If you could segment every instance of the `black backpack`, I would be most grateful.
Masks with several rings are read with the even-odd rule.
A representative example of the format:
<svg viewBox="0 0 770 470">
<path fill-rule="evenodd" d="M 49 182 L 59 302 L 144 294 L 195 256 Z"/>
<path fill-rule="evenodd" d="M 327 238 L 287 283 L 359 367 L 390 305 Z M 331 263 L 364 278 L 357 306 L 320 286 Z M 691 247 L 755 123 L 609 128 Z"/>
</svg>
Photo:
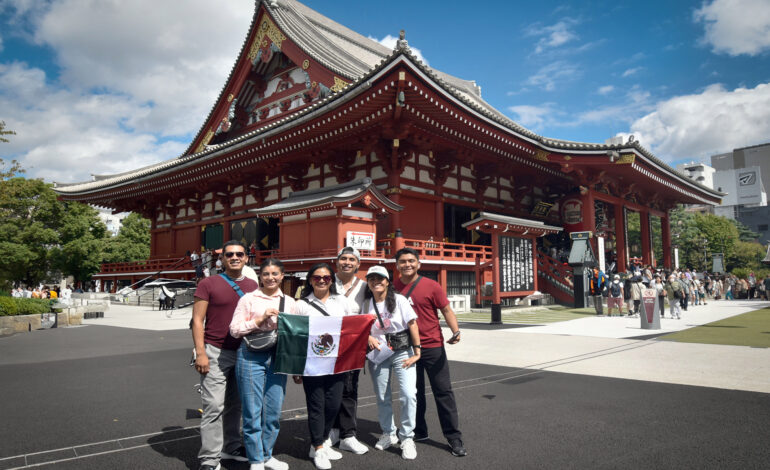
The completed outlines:
<svg viewBox="0 0 770 470">
<path fill-rule="evenodd" d="M 620 283 L 611 282 L 610 288 L 611 296 L 614 297 L 620 297 L 621 293 L 621 288 Z"/>
</svg>

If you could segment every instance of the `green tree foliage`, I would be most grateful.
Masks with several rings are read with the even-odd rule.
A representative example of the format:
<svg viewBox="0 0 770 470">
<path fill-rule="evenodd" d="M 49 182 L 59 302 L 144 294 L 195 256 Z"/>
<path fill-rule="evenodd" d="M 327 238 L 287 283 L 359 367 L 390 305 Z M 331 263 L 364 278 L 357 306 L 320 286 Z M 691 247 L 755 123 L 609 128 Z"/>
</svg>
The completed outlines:
<svg viewBox="0 0 770 470">
<path fill-rule="evenodd" d="M 99 269 L 104 243 L 105 229 L 95 210 L 85 205 L 72 202 L 64 203 L 58 200 L 50 185 L 41 180 L 14 177 L 0 181 L 0 284 L 21 281 L 31 285 L 47 280 L 58 271 L 65 275 L 72 275 L 78 280 L 86 280 Z"/>
<path fill-rule="evenodd" d="M 144 260 L 148 259 L 150 254 L 150 221 L 135 213 L 131 213 L 123 220 L 119 234 L 107 240 L 104 252 L 104 262 L 126 262 Z"/>
<path fill-rule="evenodd" d="M 6 130 L 5 125 L 6 127 L 6 123 L 4 121 L 0 121 L 0 142 L 8 143 L 10 141 L 6 138 L 2 136 L 9 135 L 16 135 L 16 132 L 15 132 L 11 130 Z"/>
<path fill-rule="evenodd" d="M 99 219 L 97 210 L 89 206 L 74 202 L 64 202 L 62 214 L 58 228 L 59 242 L 51 251 L 52 268 L 66 274 L 72 275 L 78 280 L 86 280 L 100 270 L 107 229 L 103 222 Z"/>
<path fill-rule="evenodd" d="M 49 269 L 48 250 L 59 242 L 57 230 L 61 213 L 61 206 L 51 188 L 40 180 L 16 177 L 0 182 L 0 280 L 9 281 L 25 281 L 29 283 L 36 283 L 45 279 Z"/>
<path fill-rule="evenodd" d="M 727 266 L 726 269 L 733 271 L 739 269 L 744 269 L 748 272 L 755 271 L 760 271 L 762 268 L 761 261 L 764 257 L 766 253 L 766 249 L 758 243 L 752 242 L 739 241 L 735 244 L 735 248 L 731 256 L 726 259 Z"/>
</svg>

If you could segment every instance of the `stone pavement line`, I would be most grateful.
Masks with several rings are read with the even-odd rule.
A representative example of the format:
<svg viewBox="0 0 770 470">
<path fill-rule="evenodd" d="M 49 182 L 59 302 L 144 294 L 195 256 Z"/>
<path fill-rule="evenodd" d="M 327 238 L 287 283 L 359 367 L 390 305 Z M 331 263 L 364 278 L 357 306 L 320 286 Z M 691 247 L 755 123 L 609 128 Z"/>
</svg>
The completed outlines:
<svg viewBox="0 0 770 470">
<path fill-rule="evenodd" d="M 200 426 L 191 426 L 170 431 L 150 433 L 56 449 L 0 458 L 0 469 L 11 470 L 37 467 L 114 453 L 149 447 L 156 445 L 192 439 L 200 437 L 197 432 L 188 436 L 167 439 L 155 442 L 124 447 L 120 442 L 188 431 L 197 431 Z M 546 372 L 549 368 L 611 354 L 619 353 L 628 350 L 647 346 L 650 342 L 640 341 L 632 343 L 604 349 L 532 365 L 536 369 L 524 368 L 513 371 L 453 381 L 453 390 L 458 391 L 542 373 Z M 29 463 L 30 457 L 42 457 L 68 451 L 72 451 L 75 456 Z M 104 451 L 78 454 L 77 450 L 106 444 L 116 444 L 119 448 Z M 3 462 L 23 459 L 24 466 L 4 467 Z M 306 413 L 281 419 L 281 421 L 293 421 L 307 418 Z M 306 410 L 303 408 L 294 408 L 281 411 L 282 416 Z M 376 406 L 376 400 L 369 403 L 359 403 L 359 407 L 363 408 Z M 375 398 L 374 395 L 359 397 L 359 401 L 367 401 Z M 426 389 L 426 395 L 432 395 L 432 389 L 429 385 Z M 394 398 L 398 397 L 398 392 L 394 390 Z"/>
</svg>

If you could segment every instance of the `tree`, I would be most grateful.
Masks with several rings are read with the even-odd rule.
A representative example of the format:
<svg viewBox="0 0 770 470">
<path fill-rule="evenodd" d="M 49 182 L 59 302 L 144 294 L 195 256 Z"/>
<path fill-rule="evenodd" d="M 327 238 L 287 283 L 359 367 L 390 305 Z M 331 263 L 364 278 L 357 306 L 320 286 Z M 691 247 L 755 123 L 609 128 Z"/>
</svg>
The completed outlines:
<svg viewBox="0 0 770 470">
<path fill-rule="evenodd" d="M 766 250 L 760 243 L 752 242 L 738 241 L 731 255 L 726 260 L 727 265 L 726 268 L 729 272 L 739 269 L 743 269 L 748 272 L 753 271 L 759 271 L 761 268 L 761 261 L 765 255 Z"/>
<path fill-rule="evenodd" d="M 0 121 L 0 142 L 3 142 L 7 143 L 10 141 L 2 136 L 6 135 L 16 135 L 16 132 L 11 130 L 6 130 L 5 128 L 6 124 L 4 121 Z"/>
<path fill-rule="evenodd" d="M 58 228 L 59 244 L 51 250 L 52 267 L 63 273 L 74 276 L 75 280 L 82 281 L 88 280 L 92 275 L 100 270 L 107 230 L 105 224 L 99 219 L 97 211 L 90 206 L 74 202 L 64 202 L 62 214 Z"/>
<path fill-rule="evenodd" d="M 126 262 L 144 260 L 149 259 L 150 249 L 150 230 L 151 224 L 149 220 L 136 213 L 131 213 L 123 220 L 119 234 L 107 240 L 104 253 L 104 262 Z"/>
<path fill-rule="evenodd" d="M 35 284 L 45 279 L 49 270 L 48 250 L 59 242 L 57 228 L 61 214 L 61 207 L 52 189 L 41 180 L 16 177 L 6 180 L 0 181 L 0 281 L 24 281 L 29 284 Z"/>
</svg>

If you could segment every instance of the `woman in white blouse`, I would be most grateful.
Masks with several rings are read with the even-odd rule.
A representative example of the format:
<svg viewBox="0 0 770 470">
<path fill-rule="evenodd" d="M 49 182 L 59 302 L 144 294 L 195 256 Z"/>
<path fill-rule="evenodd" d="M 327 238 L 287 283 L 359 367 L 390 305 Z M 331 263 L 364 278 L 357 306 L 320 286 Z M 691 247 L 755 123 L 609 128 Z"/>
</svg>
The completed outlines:
<svg viewBox="0 0 770 470">
<path fill-rule="evenodd" d="M 342 454 L 333 449 L 328 437 L 341 404 L 345 373 L 322 376 L 294 376 L 295 383 L 302 383 L 305 392 L 311 443 L 309 455 L 318 469 L 325 470 L 331 468 L 330 460 L 338 460 L 342 458 Z M 345 316 L 353 314 L 347 298 L 336 290 L 336 280 L 332 267 L 325 263 L 319 263 L 310 268 L 301 295 L 301 299 L 297 302 L 296 313 L 303 315 Z"/>
<path fill-rule="evenodd" d="M 382 434 L 374 448 L 382 450 L 398 443 L 400 437 L 402 458 L 407 459 L 416 459 L 417 453 L 413 438 L 416 421 L 416 386 L 417 374 L 415 364 L 421 355 L 420 337 L 416 320 L 417 316 L 409 302 L 403 295 L 396 293 L 390 282 L 388 271 L 382 266 L 374 266 L 368 270 L 366 277 L 367 283 L 362 312 L 374 313 L 377 317 L 372 327 L 369 340 L 370 356 L 369 367 L 378 404 L 378 417 Z M 394 422 L 391 395 L 391 376 L 396 375 L 399 383 L 400 425 L 397 438 Z"/>
</svg>

